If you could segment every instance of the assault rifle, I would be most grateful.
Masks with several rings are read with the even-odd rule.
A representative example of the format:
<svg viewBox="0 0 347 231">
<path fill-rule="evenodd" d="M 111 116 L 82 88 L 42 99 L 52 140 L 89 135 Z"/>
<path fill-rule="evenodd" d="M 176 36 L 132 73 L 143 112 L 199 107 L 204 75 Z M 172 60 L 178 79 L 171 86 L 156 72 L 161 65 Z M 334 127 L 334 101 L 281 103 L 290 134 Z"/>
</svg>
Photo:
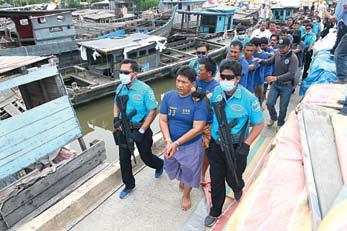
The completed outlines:
<svg viewBox="0 0 347 231">
<path fill-rule="evenodd" d="M 136 110 L 133 110 L 130 114 L 126 115 L 126 105 L 129 98 L 129 96 L 127 95 L 119 95 L 119 93 L 116 97 L 116 103 L 119 110 L 121 114 L 120 118 L 121 120 L 121 125 L 122 131 L 125 137 L 127 145 L 131 154 L 133 157 L 135 164 L 137 164 L 136 159 L 134 153 L 135 148 L 134 145 L 134 141 L 131 130 L 131 123 L 130 121 L 133 116 L 136 115 Z"/>
<path fill-rule="evenodd" d="M 237 185 L 238 187 L 240 183 L 236 172 L 236 158 L 235 151 L 233 145 L 233 139 L 231 133 L 231 128 L 235 126 L 237 123 L 237 119 L 233 120 L 229 125 L 228 123 L 224 109 L 225 109 L 226 104 L 224 100 L 223 100 L 216 102 L 212 103 L 213 108 L 218 122 L 218 134 L 220 139 L 219 142 L 221 149 L 224 153 L 226 157 L 227 165 L 228 169 L 232 174 L 234 178 Z"/>
</svg>

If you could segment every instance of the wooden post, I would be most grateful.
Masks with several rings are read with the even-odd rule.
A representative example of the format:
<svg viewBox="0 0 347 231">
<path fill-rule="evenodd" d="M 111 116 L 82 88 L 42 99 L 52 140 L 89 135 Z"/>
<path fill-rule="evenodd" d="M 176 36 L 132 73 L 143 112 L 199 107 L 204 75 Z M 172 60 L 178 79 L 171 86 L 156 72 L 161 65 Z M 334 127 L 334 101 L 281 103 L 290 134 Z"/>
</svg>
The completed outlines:
<svg viewBox="0 0 347 231">
<path fill-rule="evenodd" d="M 189 30 L 189 14 L 186 15 L 187 19 L 187 30 Z"/>
<path fill-rule="evenodd" d="M 184 13 L 182 13 L 181 24 L 181 30 L 183 30 L 184 20 Z"/>
<path fill-rule="evenodd" d="M 200 15 L 198 13 L 197 17 L 196 26 L 196 33 L 200 32 L 199 31 L 199 26 L 200 22 L 199 24 L 200 19 Z"/>
<path fill-rule="evenodd" d="M 78 140 L 79 143 L 82 150 L 83 151 L 85 151 L 87 148 L 84 140 L 83 137 L 79 137 Z"/>
</svg>

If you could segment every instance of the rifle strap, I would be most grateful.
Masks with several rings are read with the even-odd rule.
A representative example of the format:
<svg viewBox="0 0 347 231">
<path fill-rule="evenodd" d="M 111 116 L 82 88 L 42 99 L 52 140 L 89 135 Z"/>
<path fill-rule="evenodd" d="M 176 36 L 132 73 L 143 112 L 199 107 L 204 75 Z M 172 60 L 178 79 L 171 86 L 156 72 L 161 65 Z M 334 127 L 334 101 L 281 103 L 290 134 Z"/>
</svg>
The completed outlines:
<svg viewBox="0 0 347 231">
<path fill-rule="evenodd" d="M 241 145 L 245 140 L 246 131 L 248 126 L 248 118 L 242 128 L 239 139 L 239 145 Z"/>
</svg>

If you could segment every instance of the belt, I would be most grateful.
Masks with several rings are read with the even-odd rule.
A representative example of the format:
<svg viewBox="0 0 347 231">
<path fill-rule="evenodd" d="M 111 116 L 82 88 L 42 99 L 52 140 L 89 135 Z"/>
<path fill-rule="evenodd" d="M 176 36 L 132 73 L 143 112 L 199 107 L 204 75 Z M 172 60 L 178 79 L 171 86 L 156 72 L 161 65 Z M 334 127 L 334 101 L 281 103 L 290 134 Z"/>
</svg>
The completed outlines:
<svg viewBox="0 0 347 231">
<path fill-rule="evenodd" d="M 130 129 L 137 129 L 141 128 L 141 127 L 143 123 L 144 122 L 135 123 L 131 122 L 130 125 Z"/>
<path fill-rule="evenodd" d="M 281 82 L 277 81 L 278 84 L 281 84 L 290 85 L 288 84 L 292 85 L 292 81 L 290 80 L 291 81 Z"/>
</svg>

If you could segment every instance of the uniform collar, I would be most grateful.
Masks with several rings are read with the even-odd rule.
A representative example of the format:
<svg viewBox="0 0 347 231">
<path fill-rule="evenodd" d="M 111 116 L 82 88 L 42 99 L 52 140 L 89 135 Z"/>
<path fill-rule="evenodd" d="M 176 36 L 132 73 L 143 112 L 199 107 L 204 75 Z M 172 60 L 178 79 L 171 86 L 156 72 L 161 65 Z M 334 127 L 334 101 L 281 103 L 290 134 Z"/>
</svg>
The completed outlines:
<svg viewBox="0 0 347 231">
<path fill-rule="evenodd" d="M 132 84 L 132 85 L 129 89 L 126 87 L 124 87 L 128 90 L 136 90 L 134 91 L 139 90 L 139 81 L 140 80 L 136 79 L 135 80 Z"/>
</svg>

